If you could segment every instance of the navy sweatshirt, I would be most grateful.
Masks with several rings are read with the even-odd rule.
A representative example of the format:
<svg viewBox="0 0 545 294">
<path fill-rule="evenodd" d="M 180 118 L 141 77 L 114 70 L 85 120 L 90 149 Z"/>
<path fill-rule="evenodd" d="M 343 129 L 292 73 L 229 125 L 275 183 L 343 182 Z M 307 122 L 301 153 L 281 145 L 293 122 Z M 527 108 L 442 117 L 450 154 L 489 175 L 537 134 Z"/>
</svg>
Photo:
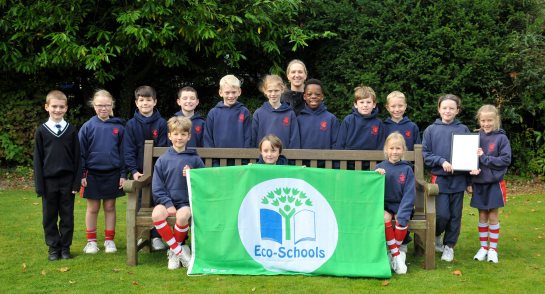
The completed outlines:
<svg viewBox="0 0 545 294">
<path fill-rule="evenodd" d="M 320 104 L 320 106 L 314 110 L 310 109 L 306 104 L 297 118 L 298 121 L 301 139 L 301 149 L 333 149 L 336 141 L 338 130 L 340 125 L 336 117 L 332 113 L 328 112 L 324 104 Z"/>
<path fill-rule="evenodd" d="M 294 111 L 296 115 L 297 116 L 298 116 L 304 107 L 305 103 L 303 95 L 305 93 L 301 92 L 289 90 L 288 90 L 283 93 L 282 92 L 281 100 L 282 102 L 286 102 Z"/>
<path fill-rule="evenodd" d="M 204 145 L 203 141 L 205 128 L 205 120 L 199 113 L 195 112 L 193 116 L 190 118 L 192 123 L 192 127 L 191 138 L 189 142 L 187 143 L 187 147 L 203 147 Z M 174 114 L 176 116 L 184 116 L 182 111 L 179 111 Z"/>
<path fill-rule="evenodd" d="M 238 102 L 231 107 L 225 106 L 223 101 L 219 101 L 214 108 L 212 108 L 208 114 L 206 122 L 206 127 L 204 133 L 204 147 L 221 148 L 251 148 L 251 120 L 249 111 L 242 103 Z"/>
<path fill-rule="evenodd" d="M 288 104 L 283 103 L 275 110 L 269 102 L 264 102 L 264 104 L 254 112 L 252 123 L 252 146 L 257 147 L 262 138 L 269 134 L 273 134 L 280 138 L 285 149 L 300 149 L 300 140 L 299 127 L 295 113 Z"/>
<path fill-rule="evenodd" d="M 385 170 L 385 192 L 384 197 L 385 205 L 396 212 L 398 221 L 400 225 L 405 226 L 408 224 L 414 205 L 416 194 L 416 188 L 415 179 L 412 167 L 409 162 L 402 160 L 395 163 L 386 160 L 376 165 L 376 168 L 381 168 Z"/>
<path fill-rule="evenodd" d="M 191 168 L 203 168 L 204 164 L 195 149 L 187 149 L 179 154 L 174 148 L 170 147 L 166 152 L 158 158 L 155 164 L 152 182 L 152 193 L 155 203 L 164 205 L 167 208 L 174 206 L 178 209 L 183 206 L 189 206 L 189 201 L 188 188 L 186 178 L 183 174 L 183 168 L 187 165 Z"/>
<path fill-rule="evenodd" d="M 451 162 L 452 135 L 457 134 L 470 133 L 469 129 L 463 124 L 459 120 L 455 120 L 449 124 L 444 124 L 439 117 L 434 123 L 426 128 L 424 132 L 422 141 L 424 162 L 425 166 L 431 169 L 432 175 L 437 176 L 435 183 L 439 185 L 439 191 L 442 193 L 456 193 L 464 191 L 467 186 L 467 182 L 468 172 L 457 171 L 453 173 L 446 173 L 443 169 L 442 164 L 446 161 Z"/>
<path fill-rule="evenodd" d="M 480 146 L 483 150 L 484 154 L 479 157 L 479 167 L 481 170 L 480 174 L 476 176 L 472 176 L 472 182 L 480 184 L 489 183 L 495 183 L 502 180 L 511 162 L 511 149 L 509 141 L 503 128 L 489 133 L 482 131 L 479 132 L 480 138 Z"/>
<path fill-rule="evenodd" d="M 57 134 L 56 130 L 52 130 L 44 123 L 37 128 L 35 135 L 35 144 L 33 161 L 34 165 L 34 173 L 35 189 L 38 196 L 44 196 L 47 192 L 45 189 L 45 179 L 54 179 L 69 174 L 73 174 L 73 180 L 71 188 L 70 186 L 71 191 L 78 191 L 81 184 L 81 162 L 80 145 L 78 137 L 78 131 L 73 125 L 69 124 L 62 130 L 61 134 Z"/>
<path fill-rule="evenodd" d="M 384 124 L 386 132 L 386 138 L 390 134 L 397 131 L 403 136 L 406 142 L 407 149 L 410 151 L 414 151 L 414 144 L 421 144 L 421 139 L 418 126 L 407 117 L 406 116 L 401 119 L 399 123 L 394 122 L 391 118 L 384 119 Z"/>
<path fill-rule="evenodd" d="M 123 143 L 125 163 L 129 171 L 133 174 L 143 171 L 143 164 L 144 146 L 145 140 L 153 140 L 156 147 L 164 147 L 168 146 L 168 130 L 166 121 L 156 109 L 150 117 L 145 117 L 137 110 L 136 110 L 133 118 L 128 121 L 125 128 L 125 135 Z"/>
<path fill-rule="evenodd" d="M 127 173 L 125 168 L 123 146 L 124 128 L 122 119 L 115 117 L 111 117 L 105 121 L 100 120 L 95 114 L 91 119 L 84 123 L 79 132 L 79 136 L 82 166 L 84 170 L 89 169 L 103 171 L 107 171 L 116 169 L 120 169 L 120 177 L 125 178 Z"/>
<path fill-rule="evenodd" d="M 345 117 L 340 126 L 336 142 L 336 149 L 357 150 L 382 150 L 385 138 L 385 129 L 381 120 L 377 117 L 378 113 L 378 108 L 376 107 L 369 116 L 362 116 L 354 107 L 352 113 Z"/>
</svg>

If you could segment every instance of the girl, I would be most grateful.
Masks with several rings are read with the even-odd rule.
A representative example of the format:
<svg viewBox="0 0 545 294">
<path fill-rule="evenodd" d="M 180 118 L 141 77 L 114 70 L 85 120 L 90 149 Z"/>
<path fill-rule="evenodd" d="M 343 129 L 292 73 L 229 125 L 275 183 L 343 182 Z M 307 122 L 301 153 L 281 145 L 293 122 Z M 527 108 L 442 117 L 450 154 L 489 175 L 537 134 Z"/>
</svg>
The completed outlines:
<svg viewBox="0 0 545 294">
<path fill-rule="evenodd" d="M 432 183 L 438 184 L 439 189 L 439 193 L 436 198 L 436 251 L 443 252 L 441 259 L 448 262 L 452 261 L 454 257 L 454 247 L 456 244 L 460 233 L 464 191 L 467 187 L 467 180 L 468 174 L 464 172 L 455 172 L 452 167 L 449 161 L 451 157 L 452 134 L 457 133 L 469 133 L 469 128 L 456 119 L 456 115 L 459 114 L 461 107 L 461 99 L 457 96 L 452 94 L 448 94 L 439 97 L 438 102 L 438 110 L 440 117 L 431 125 L 426 128 L 423 135 L 423 154 L 425 166 L 431 168 L 432 178 Z M 441 236 L 444 232 L 444 238 L 441 242 Z"/>
<path fill-rule="evenodd" d="M 500 128 L 501 121 L 499 113 L 496 107 L 492 105 L 484 105 L 477 112 L 476 118 L 480 126 L 479 134 L 480 138 L 480 148 L 476 151 L 479 158 L 480 168 L 471 172 L 472 176 L 472 187 L 473 195 L 470 206 L 479 209 L 479 221 L 478 228 L 481 247 L 474 257 L 475 260 L 482 261 L 486 259 L 490 262 L 498 263 L 497 244 L 499 237 L 499 208 L 504 206 L 505 202 L 505 184 L 503 178 L 507 169 L 511 162 L 511 149 L 509 141 L 505 134 L 504 130 Z"/>
<path fill-rule="evenodd" d="M 259 89 L 269 100 L 254 112 L 252 123 L 252 146 L 257 147 L 258 143 L 265 135 L 272 134 L 278 136 L 288 149 L 296 149 L 300 148 L 300 139 L 299 128 L 296 116 L 293 110 L 287 104 L 280 101 L 281 94 L 284 90 L 285 86 L 280 76 L 276 75 L 268 75 L 264 77 Z"/>
<path fill-rule="evenodd" d="M 287 67 L 286 73 L 288 80 L 290 83 L 290 90 L 286 91 L 282 95 L 281 101 L 289 104 L 297 115 L 299 115 L 305 104 L 303 98 L 303 94 L 305 81 L 307 77 L 307 70 L 305 64 L 301 60 L 295 59 L 290 61 Z"/>
<path fill-rule="evenodd" d="M 102 202 L 105 218 L 105 240 L 104 245 L 106 253 L 113 253 L 117 251 L 114 241 L 115 233 L 116 213 L 115 206 L 116 198 L 123 195 L 122 187 L 125 180 L 126 172 L 123 156 L 122 143 L 124 131 L 123 120 L 113 117 L 114 100 L 111 94 L 105 90 L 97 90 L 89 104 L 94 108 L 96 115 L 84 124 L 79 133 L 82 161 L 84 171 L 82 181 L 82 197 L 87 199 L 86 222 L 87 244 L 84 249 L 84 253 L 94 254 L 99 251 L 96 240 L 96 230 L 98 213 Z"/>
<path fill-rule="evenodd" d="M 267 135 L 260 141 L 259 146 L 260 155 L 257 163 L 259 164 L 288 165 L 288 161 L 285 156 L 281 154 L 283 147 L 282 142 L 277 136 L 273 135 Z"/>
<path fill-rule="evenodd" d="M 415 186 L 415 177 L 411 166 L 409 162 L 402 159 L 407 149 L 404 137 L 398 132 L 394 132 L 386 138 L 384 148 L 384 152 L 386 160 L 377 165 L 376 171 L 383 175 L 386 175 L 385 183 L 384 204 L 384 216 L 386 240 L 392 257 L 391 262 L 392 269 L 398 274 L 404 274 L 408 271 L 405 262 L 406 257 L 405 252 L 399 250 L 399 247 L 402 243 L 407 233 L 407 229 L 414 205 L 416 193 Z M 394 228 L 392 221 L 395 217 L 396 223 Z"/>
</svg>

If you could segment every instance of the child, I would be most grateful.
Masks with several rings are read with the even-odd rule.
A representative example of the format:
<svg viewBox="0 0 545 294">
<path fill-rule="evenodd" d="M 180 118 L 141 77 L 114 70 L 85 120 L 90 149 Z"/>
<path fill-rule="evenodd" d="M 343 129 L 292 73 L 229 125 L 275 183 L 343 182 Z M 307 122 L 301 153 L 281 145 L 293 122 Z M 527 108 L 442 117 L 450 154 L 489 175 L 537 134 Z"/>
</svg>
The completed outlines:
<svg viewBox="0 0 545 294">
<path fill-rule="evenodd" d="M 114 240 L 115 235 L 116 213 L 115 203 L 117 197 L 124 195 L 122 188 L 127 173 L 125 167 L 122 144 L 124 133 L 123 121 L 119 118 L 113 117 L 114 100 L 112 95 L 107 90 L 97 90 L 90 102 L 97 115 L 88 120 L 82 127 L 79 133 L 80 146 L 84 173 L 81 180 L 82 190 L 82 197 L 87 199 L 86 221 L 87 244 L 83 251 L 88 254 L 96 254 L 99 250 L 97 245 L 96 232 L 98 214 L 102 202 L 105 218 L 105 240 L 104 245 L 106 253 L 113 253 L 117 251 Z"/>
<path fill-rule="evenodd" d="M 449 94 L 439 97 L 438 102 L 438 111 L 441 118 L 436 120 L 432 125 L 428 126 L 424 132 L 423 141 L 423 152 L 424 162 L 427 167 L 431 168 L 432 179 L 432 183 L 438 184 L 439 189 L 439 193 L 436 197 L 436 250 L 443 253 L 441 259 L 448 262 L 452 261 L 454 257 L 454 247 L 456 244 L 460 233 L 463 203 L 464 191 L 467 186 L 467 180 L 468 174 L 464 172 L 455 172 L 452 168 L 450 161 L 451 156 L 452 134 L 469 133 L 469 129 L 455 118 L 460 111 L 461 105 L 461 100 L 457 95 Z M 444 238 L 441 242 L 441 235 L 444 231 Z"/>
<path fill-rule="evenodd" d="M 299 125 L 301 140 L 301 149 L 333 149 L 337 135 L 339 123 L 336 117 L 328 111 L 323 103 L 324 97 L 321 81 L 316 79 L 310 79 L 305 83 L 304 90 L 304 99 L 306 104 L 297 118 Z"/>
<path fill-rule="evenodd" d="M 499 237 L 500 224 L 499 223 L 499 208 L 504 206 L 505 188 L 505 184 L 503 178 L 507 169 L 511 162 L 511 149 L 509 141 L 505 134 L 504 130 L 500 128 L 501 122 L 499 113 L 496 107 L 492 105 L 484 105 L 479 109 L 476 117 L 479 123 L 480 147 L 477 151 L 479 158 L 480 169 L 472 172 L 472 187 L 473 195 L 470 206 L 479 209 L 479 221 L 478 228 L 481 246 L 474 259 L 480 261 L 487 259 L 489 262 L 498 263 L 497 244 Z"/>
<path fill-rule="evenodd" d="M 251 144 L 251 122 L 249 110 L 241 103 L 237 101 L 241 93 L 240 82 L 234 75 L 226 75 L 220 81 L 219 95 L 223 98 L 223 101 L 218 102 L 216 106 L 209 111 L 206 122 L 206 127 L 204 135 L 204 147 L 219 148 L 250 148 Z M 212 166 L 218 166 L 220 161 L 214 160 Z M 233 165 L 234 161 L 230 160 L 227 165 Z"/>
<path fill-rule="evenodd" d="M 283 93 L 282 92 L 281 101 L 289 104 L 292 108 L 296 114 L 298 116 L 304 107 L 303 90 L 304 92 L 304 84 L 307 77 L 307 70 L 305 64 L 301 60 L 295 59 L 290 61 L 287 67 L 286 73 L 288 80 L 290 83 L 290 90 Z"/>
<path fill-rule="evenodd" d="M 386 108 L 390 115 L 391 116 L 384 120 L 385 132 L 388 135 L 396 131 L 403 135 L 405 139 L 407 147 L 407 150 L 412 151 L 415 144 L 420 144 L 421 140 L 418 126 L 414 122 L 410 121 L 408 117 L 404 116 L 407 106 L 405 95 L 399 91 L 392 91 L 387 97 Z"/>
<path fill-rule="evenodd" d="M 34 165 L 34 173 L 35 187 L 38 197 L 42 197 L 43 226 L 46 245 L 49 246 L 48 257 L 49 261 L 71 258 L 70 247 L 72 243 L 74 227 L 74 196 L 79 189 L 81 179 L 80 150 L 77 129 L 72 125 L 66 122 L 63 118 L 68 108 L 66 95 L 62 91 L 54 90 L 47 94 L 46 98 L 45 109 L 49 114 L 49 120 L 38 127 L 35 134 Z M 57 226 L 58 218 L 60 221 Z"/>
<path fill-rule="evenodd" d="M 144 144 L 146 140 L 154 140 L 154 146 L 161 147 L 165 147 L 168 145 L 167 136 L 167 127 L 165 119 L 162 118 L 158 110 L 154 109 L 157 103 L 156 93 L 155 89 L 149 86 L 140 86 L 135 91 L 135 103 L 137 107 L 133 118 L 128 121 L 125 130 L 125 136 L 123 142 L 125 163 L 134 180 L 138 180 L 142 176 L 143 168 Z M 162 250 L 166 249 L 158 234 L 155 230 L 151 230 L 151 245 L 154 250 Z"/>
<path fill-rule="evenodd" d="M 407 229 L 414 205 L 416 191 L 415 188 L 415 179 L 411 164 L 404 160 L 403 157 L 407 149 L 404 137 L 398 132 L 394 132 L 388 136 L 385 142 L 384 151 L 387 160 L 377 165 L 376 171 L 383 175 L 386 175 L 385 183 L 384 204 L 384 214 L 386 241 L 392 257 L 392 269 L 398 274 L 404 274 L 408 271 L 405 262 L 406 257 L 405 252 L 400 251 L 399 248 L 407 233 Z M 396 223 L 394 228 L 392 220 L 395 216 Z"/>
<path fill-rule="evenodd" d="M 191 137 L 191 122 L 188 118 L 181 116 L 178 116 L 168 119 L 168 137 L 172 144 L 166 153 L 160 156 L 155 164 L 152 182 L 152 192 L 154 199 L 157 204 L 152 211 L 152 217 L 155 227 L 166 243 L 171 247 L 167 253 L 168 259 L 168 269 L 176 269 L 180 267 L 180 262 L 186 268 L 189 264 L 191 257 L 188 245 L 181 245 L 185 238 L 189 229 L 189 221 L 191 214 L 189 203 L 188 189 L 186 179 L 186 171 L 190 168 L 199 168 L 204 167 L 204 164 L 194 149 L 185 149 Z M 173 232 L 165 219 L 170 216 L 176 216 L 176 221 Z"/>
<path fill-rule="evenodd" d="M 374 90 L 370 87 L 364 86 L 360 86 L 354 89 L 354 102 L 352 114 L 345 117 L 339 129 L 336 144 L 336 149 L 357 150 L 379 150 L 383 149 L 385 134 L 384 126 L 381 120 L 377 117 L 378 111 L 376 104 L 376 96 Z M 369 167 L 369 162 L 362 162 L 365 170 Z M 353 169 L 353 162 L 349 162 L 351 166 L 349 169 Z"/>
<path fill-rule="evenodd" d="M 259 141 L 267 134 L 273 134 L 279 137 L 285 144 L 287 149 L 296 149 L 300 148 L 300 143 L 299 128 L 296 116 L 294 112 L 288 104 L 280 102 L 281 93 L 285 90 L 285 86 L 280 76 L 276 75 L 266 75 L 263 80 L 260 86 L 260 91 L 268 98 L 268 102 L 264 102 L 263 105 L 254 112 L 252 123 L 252 146 L 257 147 Z"/>
<path fill-rule="evenodd" d="M 261 164 L 288 165 L 288 159 L 283 155 L 281 155 L 283 147 L 282 142 L 277 136 L 271 134 L 262 138 L 259 144 L 259 148 L 260 154 L 259 159 L 257 163 Z"/>
<path fill-rule="evenodd" d="M 176 116 L 184 116 L 190 118 L 192 123 L 192 129 L 191 140 L 188 142 L 187 147 L 203 147 L 203 136 L 205 125 L 205 119 L 197 112 L 195 110 L 199 103 L 197 92 L 193 87 L 187 86 L 179 90 L 178 93 L 177 103 L 182 109 L 174 114 Z"/>
</svg>

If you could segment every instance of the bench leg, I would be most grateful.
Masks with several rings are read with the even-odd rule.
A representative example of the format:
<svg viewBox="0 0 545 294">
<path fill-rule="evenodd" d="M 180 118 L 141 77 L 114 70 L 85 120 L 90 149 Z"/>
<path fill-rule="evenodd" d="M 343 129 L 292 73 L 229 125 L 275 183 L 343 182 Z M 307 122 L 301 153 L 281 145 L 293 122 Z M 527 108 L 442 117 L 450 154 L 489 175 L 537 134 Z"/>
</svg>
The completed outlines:
<svg viewBox="0 0 545 294">
<path fill-rule="evenodd" d="M 435 216 L 430 216 L 428 219 L 428 229 L 426 230 L 426 234 L 424 246 L 425 256 L 424 267 L 426 270 L 435 269 L 435 226 L 436 228 L 435 220 Z"/>
</svg>

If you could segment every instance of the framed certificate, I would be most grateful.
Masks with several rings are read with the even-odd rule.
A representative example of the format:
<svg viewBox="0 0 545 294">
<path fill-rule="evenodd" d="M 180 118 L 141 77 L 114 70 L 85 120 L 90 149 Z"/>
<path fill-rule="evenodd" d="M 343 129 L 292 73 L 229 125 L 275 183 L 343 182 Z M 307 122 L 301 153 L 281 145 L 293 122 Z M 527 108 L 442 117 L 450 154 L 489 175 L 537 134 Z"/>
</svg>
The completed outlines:
<svg viewBox="0 0 545 294">
<path fill-rule="evenodd" d="M 451 162 L 453 170 L 458 171 L 467 171 L 474 170 L 478 169 L 478 165 L 479 161 L 478 158 L 477 151 L 479 147 L 479 133 L 466 133 L 464 134 L 453 134 L 452 142 L 451 157 Z"/>
</svg>

